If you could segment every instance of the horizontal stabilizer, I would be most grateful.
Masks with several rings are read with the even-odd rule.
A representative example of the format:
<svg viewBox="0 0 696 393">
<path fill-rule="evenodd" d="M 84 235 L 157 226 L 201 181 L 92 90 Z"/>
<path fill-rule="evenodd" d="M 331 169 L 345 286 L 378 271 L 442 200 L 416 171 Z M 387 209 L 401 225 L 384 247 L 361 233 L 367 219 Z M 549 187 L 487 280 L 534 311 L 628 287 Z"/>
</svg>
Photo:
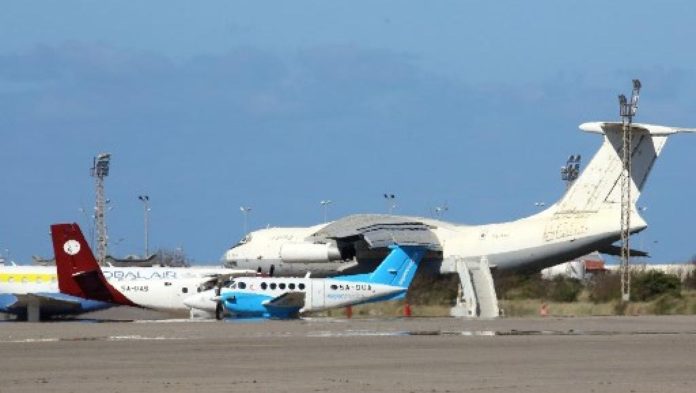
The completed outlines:
<svg viewBox="0 0 696 393">
<path fill-rule="evenodd" d="M 596 251 L 601 252 L 599 253 L 615 256 L 621 256 L 621 246 L 609 245 L 601 248 Z M 650 257 L 649 253 L 644 251 L 638 250 L 630 249 L 630 255 L 637 257 Z"/>
<path fill-rule="evenodd" d="M 637 131 L 643 131 L 648 133 L 651 135 L 669 135 L 679 133 L 696 133 L 696 128 L 683 128 L 649 124 L 641 123 L 632 123 L 631 128 Z M 584 131 L 594 133 L 605 134 L 610 131 L 619 132 L 623 132 L 623 123 L 619 122 L 588 122 L 580 125 L 579 128 Z"/>
</svg>

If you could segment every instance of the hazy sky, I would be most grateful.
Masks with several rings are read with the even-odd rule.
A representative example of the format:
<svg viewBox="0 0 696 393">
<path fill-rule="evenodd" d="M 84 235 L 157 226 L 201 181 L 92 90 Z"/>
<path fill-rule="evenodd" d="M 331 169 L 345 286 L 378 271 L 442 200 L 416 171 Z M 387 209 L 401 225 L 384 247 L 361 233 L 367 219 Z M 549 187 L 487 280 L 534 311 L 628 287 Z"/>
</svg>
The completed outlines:
<svg viewBox="0 0 696 393">
<path fill-rule="evenodd" d="M 251 206 L 250 227 L 309 225 L 323 221 L 319 200 L 330 199 L 329 218 L 355 213 L 386 211 L 383 192 L 397 194 L 396 213 L 428 216 L 436 206 L 448 203 L 447 220 L 471 224 L 510 220 L 535 212 L 534 202 L 553 203 L 565 189 L 558 172 L 568 155 L 580 152 L 587 163 L 602 139 L 576 129 L 581 122 L 618 119 L 617 94 L 630 92 L 630 79 L 639 77 L 644 85 L 637 121 L 696 127 L 696 22 L 696 5 L 691 1 L 539 1 L 533 2 L 435 1 L 206 1 L 4 1 L 0 23 L 0 253 L 10 250 L 11 258 L 28 264 L 32 255 L 52 256 L 48 228 L 51 223 L 77 221 L 86 229 L 89 220 L 79 209 L 92 210 L 95 187 L 89 173 L 93 155 L 106 150 L 114 155 L 106 189 L 113 208 L 107 218 L 114 255 L 143 253 L 143 213 L 138 194 L 151 196 L 151 249 L 181 247 L 197 262 L 213 262 L 243 234 L 242 206 Z M 654 255 L 654 261 L 682 261 L 694 256 L 696 136 L 682 135 L 672 138 L 653 171 L 640 202 L 650 227 L 634 241 Z"/>
</svg>

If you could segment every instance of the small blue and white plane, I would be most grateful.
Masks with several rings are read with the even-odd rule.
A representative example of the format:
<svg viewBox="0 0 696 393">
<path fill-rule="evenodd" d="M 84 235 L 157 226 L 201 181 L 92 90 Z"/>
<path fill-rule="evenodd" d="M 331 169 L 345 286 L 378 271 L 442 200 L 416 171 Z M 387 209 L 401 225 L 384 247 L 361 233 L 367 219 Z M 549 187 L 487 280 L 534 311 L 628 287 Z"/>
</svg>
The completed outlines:
<svg viewBox="0 0 696 393">
<path fill-rule="evenodd" d="M 246 277 L 234 279 L 228 287 L 201 292 L 184 299 L 184 305 L 207 312 L 215 312 L 219 320 L 225 311 L 237 317 L 294 318 L 303 313 L 360 304 L 403 299 L 416 273 L 418 266 L 426 251 L 423 246 L 392 245 L 390 253 L 372 273 L 338 276 L 330 278 Z M 217 306 L 215 310 L 210 309 L 211 299 L 217 300 Z"/>
</svg>

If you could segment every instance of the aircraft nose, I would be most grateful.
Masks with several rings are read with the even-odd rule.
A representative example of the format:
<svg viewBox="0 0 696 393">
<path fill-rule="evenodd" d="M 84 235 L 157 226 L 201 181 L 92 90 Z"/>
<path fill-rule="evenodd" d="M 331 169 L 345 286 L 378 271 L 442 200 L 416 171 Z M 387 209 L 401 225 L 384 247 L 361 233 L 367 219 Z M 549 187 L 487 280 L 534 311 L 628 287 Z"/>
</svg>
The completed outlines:
<svg viewBox="0 0 696 393">
<path fill-rule="evenodd" d="M 213 299 L 214 294 L 207 291 L 197 294 L 188 297 L 183 300 L 184 305 L 190 308 L 192 308 L 214 312 L 216 307 L 216 303 Z"/>
</svg>

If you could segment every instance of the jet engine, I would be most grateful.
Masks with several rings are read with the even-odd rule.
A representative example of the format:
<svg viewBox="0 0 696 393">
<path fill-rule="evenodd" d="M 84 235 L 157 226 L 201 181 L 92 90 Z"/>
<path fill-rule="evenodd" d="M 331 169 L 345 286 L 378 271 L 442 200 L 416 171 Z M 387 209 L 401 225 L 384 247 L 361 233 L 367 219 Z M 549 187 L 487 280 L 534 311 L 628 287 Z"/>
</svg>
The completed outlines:
<svg viewBox="0 0 696 393">
<path fill-rule="evenodd" d="M 340 250 L 336 245 L 331 243 L 284 243 L 280 249 L 280 256 L 283 262 L 292 263 L 319 263 L 342 260 L 343 259 Z"/>
</svg>

